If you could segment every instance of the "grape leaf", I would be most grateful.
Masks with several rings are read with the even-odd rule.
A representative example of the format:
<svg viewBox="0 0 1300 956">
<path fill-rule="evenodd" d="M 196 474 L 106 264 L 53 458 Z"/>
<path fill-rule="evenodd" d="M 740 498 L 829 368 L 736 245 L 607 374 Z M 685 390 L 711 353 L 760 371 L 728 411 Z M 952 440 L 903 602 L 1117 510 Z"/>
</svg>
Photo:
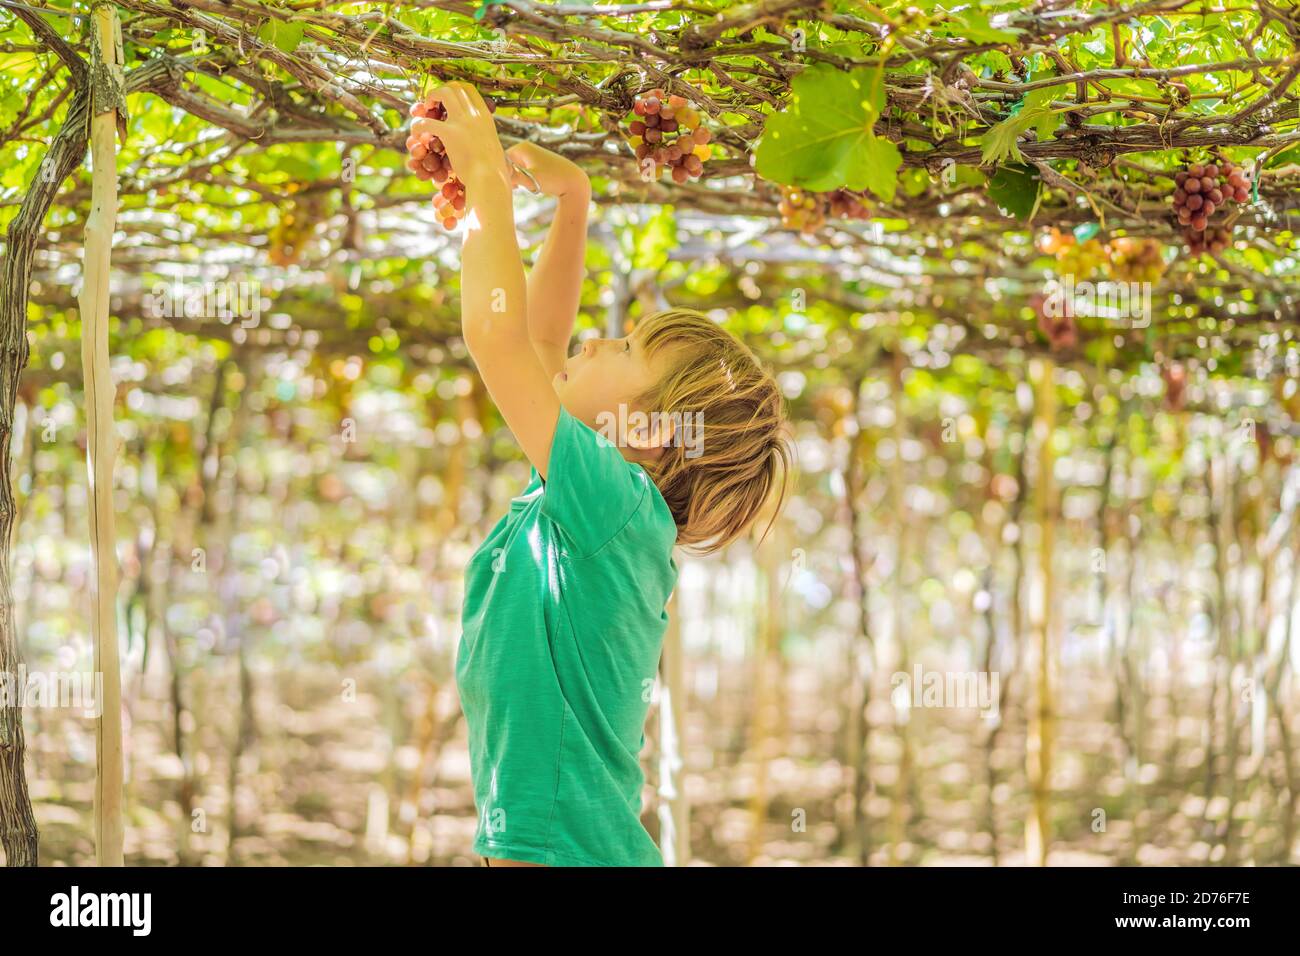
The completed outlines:
<svg viewBox="0 0 1300 956">
<path fill-rule="evenodd" d="M 868 135 L 863 143 L 857 164 L 857 173 L 851 173 L 844 186 L 853 190 L 868 189 L 885 201 L 893 200 L 897 185 L 897 172 L 902 163 L 902 155 L 893 142 L 873 135 Z"/>
<path fill-rule="evenodd" d="M 1267 164 L 1270 168 L 1285 165 L 1292 163 L 1300 163 L 1300 147 L 1295 147 L 1284 151 L 1274 156 Z"/>
<path fill-rule="evenodd" d="M 1018 147 L 1017 140 L 1020 135 L 1032 127 L 1040 141 L 1051 135 L 1056 125 L 1055 115 L 1050 108 L 1053 87 L 1042 87 L 1030 91 L 1017 106 L 1013 114 L 989 129 L 980 139 L 982 147 L 981 162 L 985 165 L 994 165 L 1010 160 L 1023 163 L 1024 158 Z"/>
<path fill-rule="evenodd" d="M 1020 165 L 1004 165 L 999 167 L 989 182 L 988 189 L 991 198 L 1015 217 L 1022 220 L 1027 219 L 1032 212 L 1037 202 L 1040 185 L 1040 181 L 1037 171 L 1029 167 Z"/>
<path fill-rule="evenodd" d="M 820 64 L 799 74 L 792 83 L 792 97 L 785 111 L 769 118 L 755 154 L 755 167 L 758 174 L 769 181 L 816 191 L 827 191 L 843 187 L 856 190 L 869 188 L 884 200 L 892 199 L 897 186 L 896 175 L 902 158 L 895 144 L 875 136 L 872 129 L 883 105 L 884 96 L 878 70 L 860 69 L 846 72 Z"/>
<path fill-rule="evenodd" d="M 288 22 L 271 19 L 266 22 L 259 28 L 257 36 L 259 40 L 273 44 L 276 48 L 285 53 L 292 53 L 303 39 L 304 27 L 303 23 Z"/>
<path fill-rule="evenodd" d="M 970 10 L 952 18 L 952 23 L 960 36 L 979 42 L 988 43 L 1015 43 L 1022 31 L 1018 27 L 1003 28 L 992 24 L 989 15 L 977 10 Z"/>
</svg>

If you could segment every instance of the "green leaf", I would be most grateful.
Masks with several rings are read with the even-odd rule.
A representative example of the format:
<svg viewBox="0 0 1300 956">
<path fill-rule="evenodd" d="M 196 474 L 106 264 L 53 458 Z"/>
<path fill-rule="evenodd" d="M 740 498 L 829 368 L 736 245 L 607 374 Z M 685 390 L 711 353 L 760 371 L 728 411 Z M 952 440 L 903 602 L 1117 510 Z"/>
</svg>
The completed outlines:
<svg viewBox="0 0 1300 956">
<path fill-rule="evenodd" d="M 637 230 L 633 238 L 632 267 L 636 268 L 661 269 L 668 260 L 669 254 L 676 244 L 676 220 L 672 208 L 665 206 L 649 219 L 642 228 Z"/>
<path fill-rule="evenodd" d="M 888 140 L 871 135 L 866 138 L 857 165 L 857 170 L 846 182 L 847 188 L 855 190 L 869 189 L 884 201 L 891 201 L 894 197 L 897 185 L 897 173 L 902 163 L 902 155 L 896 146 Z"/>
<path fill-rule="evenodd" d="M 905 172 L 901 177 L 901 181 L 905 194 L 910 197 L 916 197 L 926 192 L 930 184 L 930 177 L 923 169 L 914 168 Z"/>
<path fill-rule="evenodd" d="M 769 118 L 755 154 L 755 168 L 760 176 L 770 181 L 820 192 L 844 187 L 857 190 L 869 188 L 883 199 L 891 200 L 897 187 L 896 176 L 902 157 L 895 145 L 874 135 L 872 128 L 885 101 L 879 70 L 863 68 L 845 72 L 821 64 L 800 73 L 792 82 L 792 97 L 785 111 Z"/>
<path fill-rule="evenodd" d="M 265 43 L 270 43 L 280 50 L 285 53 L 293 53 L 303 38 L 304 28 L 303 23 L 288 22 L 271 19 L 262 24 L 257 33 L 258 39 Z"/>
<path fill-rule="evenodd" d="M 1268 168 L 1276 167 L 1294 163 L 1300 163 L 1300 146 L 1283 151 L 1271 158 L 1267 164 Z"/>
<path fill-rule="evenodd" d="M 999 167 L 989 182 L 989 196 L 1017 219 L 1026 220 L 1036 205 L 1041 184 L 1037 171 L 1029 167 L 1013 165 L 1004 165 Z"/>
<path fill-rule="evenodd" d="M 992 26 L 988 14 L 977 10 L 970 10 L 952 18 L 955 33 L 978 43 L 1015 43 L 1019 38 L 1020 28 L 1004 28 Z"/>
<path fill-rule="evenodd" d="M 494 5 L 503 4 L 505 0 L 484 0 L 475 10 L 473 16 L 474 20 L 481 21 L 490 7 Z"/>
<path fill-rule="evenodd" d="M 983 172 L 976 167 L 963 165 L 957 165 L 952 176 L 952 184 L 957 187 L 982 185 L 988 178 Z"/>
<path fill-rule="evenodd" d="M 1051 135 L 1056 127 L 1056 118 L 1050 107 L 1053 87 L 1042 87 L 1030 91 L 1014 109 L 1013 114 L 989 129 L 980 139 L 982 147 L 981 162 L 985 165 L 994 165 L 1010 160 L 1023 162 L 1024 158 L 1018 147 L 1017 140 L 1020 135 L 1032 127 L 1040 141 Z"/>
</svg>

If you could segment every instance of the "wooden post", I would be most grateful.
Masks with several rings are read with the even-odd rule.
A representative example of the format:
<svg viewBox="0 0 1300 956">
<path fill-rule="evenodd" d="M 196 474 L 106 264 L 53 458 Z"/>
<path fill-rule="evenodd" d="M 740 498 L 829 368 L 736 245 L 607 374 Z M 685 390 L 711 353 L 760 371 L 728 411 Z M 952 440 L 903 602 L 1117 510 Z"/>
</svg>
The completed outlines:
<svg viewBox="0 0 1300 956">
<path fill-rule="evenodd" d="M 891 582 L 891 620 L 890 637 L 896 649 L 897 673 L 911 674 L 911 648 L 904 608 L 905 589 L 903 576 L 909 552 L 909 532 L 912 524 L 908 521 L 906 493 L 907 479 L 903 450 L 907 435 L 905 422 L 903 373 L 905 364 L 902 348 L 896 345 L 892 352 L 889 371 L 890 397 L 894 415 L 893 428 L 894 453 L 889 470 L 890 511 L 896 526 L 896 550 Z M 911 816 L 909 803 L 912 790 L 912 757 L 911 723 L 921 688 L 912 688 L 907 711 L 900 717 L 896 708 L 894 723 L 900 746 L 896 781 L 891 797 L 888 826 L 887 865 L 896 867 L 900 862 L 899 849 L 908 842 L 909 820 Z"/>
<path fill-rule="evenodd" d="M 870 616 L 869 570 L 863 554 L 864 545 L 859 511 L 865 486 L 864 461 L 867 426 L 862 411 L 862 396 L 865 374 L 860 372 L 854 380 L 852 416 L 858 427 L 850 442 L 844 473 L 844 510 L 851 554 L 852 593 L 857 606 L 858 632 L 849 639 L 846 666 L 848 678 L 848 700 L 843 763 L 849 772 L 849 789 L 852 799 L 849 826 L 840 830 L 848 835 L 844 841 L 847 855 L 856 857 L 861 866 L 870 866 L 871 832 L 867 803 L 871 787 L 871 727 L 867 712 L 870 701 L 871 684 L 876 668 L 876 655 Z"/>
<path fill-rule="evenodd" d="M 92 160 L 92 205 L 85 229 L 82 287 L 78 302 L 82 326 L 82 355 L 87 425 L 87 461 L 91 495 L 90 536 L 92 559 L 92 632 L 95 673 L 102 677 L 102 699 L 96 734 L 97 765 L 94 815 L 97 864 L 104 866 L 123 865 L 121 688 L 116 617 L 117 566 L 113 488 L 116 434 L 113 419 L 115 389 L 111 378 L 108 339 L 109 319 L 110 259 L 117 207 L 116 134 L 124 101 L 120 26 L 115 6 L 107 2 L 94 6 L 91 39 L 91 88 L 90 140 Z"/>
<path fill-rule="evenodd" d="M 1055 513 L 1053 476 L 1054 460 L 1051 443 L 1056 417 L 1056 399 L 1053 361 L 1044 358 L 1037 363 L 1037 391 L 1033 428 L 1038 450 L 1036 499 L 1040 532 L 1039 556 L 1041 585 L 1036 632 L 1037 667 L 1035 699 L 1029 722 L 1026 750 L 1027 777 L 1032 794 L 1032 807 L 1026 827 L 1026 861 L 1027 865 L 1046 866 L 1050 844 L 1050 782 L 1054 733 L 1053 628 L 1053 584 L 1052 563 L 1054 548 Z"/>
<path fill-rule="evenodd" d="M 777 663 L 782 635 L 783 589 L 781 579 L 782 558 L 786 550 L 782 522 L 773 525 L 770 539 L 757 547 L 757 562 L 765 600 L 756 631 L 753 703 L 751 714 L 750 764 L 754 769 L 754 781 L 749 804 L 751 824 L 746 858 L 749 866 L 754 866 L 762 852 L 770 805 L 768 787 L 769 765 L 773 756 L 775 728 L 771 715 L 779 695 L 780 668 Z M 765 518 L 753 531 L 755 540 L 770 518 Z"/>
<path fill-rule="evenodd" d="M 685 715 L 684 692 L 684 674 L 678 589 L 675 588 L 668 604 L 669 620 L 663 643 L 660 666 L 661 698 L 659 708 L 659 807 L 661 852 L 666 866 L 685 866 L 690 861 L 689 806 L 683 782 L 684 755 L 681 747 Z"/>
</svg>

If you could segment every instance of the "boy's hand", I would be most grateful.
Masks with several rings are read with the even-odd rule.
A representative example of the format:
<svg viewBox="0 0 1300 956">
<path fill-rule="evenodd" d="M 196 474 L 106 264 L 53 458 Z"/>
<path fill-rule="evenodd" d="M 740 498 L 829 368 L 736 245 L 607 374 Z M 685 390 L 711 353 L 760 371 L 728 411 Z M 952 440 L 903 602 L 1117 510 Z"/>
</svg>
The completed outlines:
<svg viewBox="0 0 1300 956">
<path fill-rule="evenodd" d="M 512 186 L 523 186 L 533 192 L 539 191 L 545 195 L 557 197 L 573 196 L 590 197 L 590 182 L 584 171 L 571 161 L 534 143 L 522 142 L 506 150 L 506 157 L 517 169 L 512 170 Z"/>
<path fill-rule="evenodd" d="M 487 177 L 499 177 L 508 181 L 506 161 L 491 112 L 477 90 L 466 83 L 454 81 L 435 89 L 427 98 L 442 104 L 447 118 L 440 120 L 424 117 L 416 118 L 412 124 L 412 134 L 431 133 L 439 138 L 445 147 L 455 175 L 469 187 Z"/>
</svg>

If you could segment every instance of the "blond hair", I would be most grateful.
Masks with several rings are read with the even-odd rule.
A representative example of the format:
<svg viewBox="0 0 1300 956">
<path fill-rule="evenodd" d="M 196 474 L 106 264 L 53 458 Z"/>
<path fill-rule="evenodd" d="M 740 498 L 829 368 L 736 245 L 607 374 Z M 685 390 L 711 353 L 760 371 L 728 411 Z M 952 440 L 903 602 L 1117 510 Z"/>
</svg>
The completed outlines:
<svg viewBox="0 0 1300 956">
<path fill-rule="evenodd" d="M 778 495 L 764 538 L 785 503 L 792 467 L 792 455 L 783 397 L 777 383 L 745 345 L 700 312 L 674 308 L 653 313 L 640 320 L 635 331 L 649 359 L 665 354 L 668 365 L 658 382 L 636 400 L 639 407 L 668 415 L 681 415 L 700 423 L 694 442 L 673 441 L 663 449 L 661 457 L 645 466 L 668 505 L 678 526 L 678 542 L 701 554 L 715 553 L 745 533 L 774 494 Z"/>
</svg>

